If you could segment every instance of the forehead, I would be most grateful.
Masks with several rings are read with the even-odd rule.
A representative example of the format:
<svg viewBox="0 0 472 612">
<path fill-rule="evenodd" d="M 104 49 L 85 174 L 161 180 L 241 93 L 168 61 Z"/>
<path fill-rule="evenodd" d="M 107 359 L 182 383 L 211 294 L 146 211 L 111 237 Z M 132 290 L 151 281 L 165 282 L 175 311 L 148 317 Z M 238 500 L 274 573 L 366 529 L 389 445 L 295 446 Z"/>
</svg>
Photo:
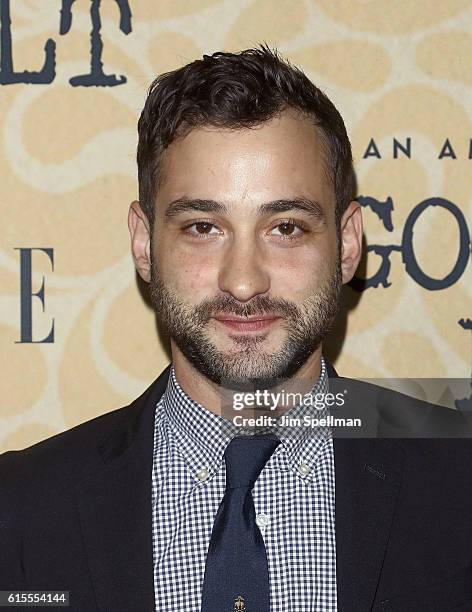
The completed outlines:
<svg viewBox="0 0 472 612">
<path fill-rule="evenodd" d="M 157 200 L 184 196 L 197 197 L 208 197 L 230 202 L 247 198 L 258 200 L 298 196 L 313 197 L 327 206 L 332 205 L 334 196 L 328 174 L 324 140 L 312 119 L 292 110 L 288 110 L 266 122 L 252 128 L 234 129 L 224 129 L 207 126 L 193 129 L 184 136 L 174 141 L 165 151 L 161 159 L 160 170 L 161 178 Z"/>
</svg>

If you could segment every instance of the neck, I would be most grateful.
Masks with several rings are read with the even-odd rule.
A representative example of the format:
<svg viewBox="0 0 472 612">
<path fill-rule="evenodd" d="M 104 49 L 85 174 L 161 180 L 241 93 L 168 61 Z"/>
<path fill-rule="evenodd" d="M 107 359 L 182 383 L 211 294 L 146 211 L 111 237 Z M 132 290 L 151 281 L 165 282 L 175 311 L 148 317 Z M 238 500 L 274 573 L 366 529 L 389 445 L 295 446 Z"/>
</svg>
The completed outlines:
<svg viewBox="0 0 472 612">
<path fill-rule="evenodd" d="M 230 418 L 228 411 L 228 401 L 232 393 L 232 389 L 224 389 L 219 385 L 213 382 L 194 367 L 171 340 L 172 354 L 172 360 L 177 381 L 185 393 L 196 402 L 214 414 Z M 282 380 L 276 385 L 267 390 L 273 395 L 281 392 L 290 393 L 304 394 L 309 392 L 320 375 L 322 349 L 321 344 L 310 356 L 293 377 Z M 270 415 L 276 417 L 292 407 L 291 405 L 279 405 L 277 410 Z M 254 415 L 248 414 L 247 407 L 244 412 L 245 416 L 257 416 L 260 411 L 254 410 Z"/>
</svg>

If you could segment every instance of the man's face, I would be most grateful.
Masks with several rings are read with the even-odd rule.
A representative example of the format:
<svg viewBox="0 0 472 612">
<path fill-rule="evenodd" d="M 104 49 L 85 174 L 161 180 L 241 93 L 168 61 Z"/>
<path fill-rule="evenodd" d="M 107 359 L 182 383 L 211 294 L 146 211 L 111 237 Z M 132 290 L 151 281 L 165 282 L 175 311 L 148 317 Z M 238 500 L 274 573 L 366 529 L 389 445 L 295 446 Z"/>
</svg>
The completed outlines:
<svg viewBox="0 0 472 612">
<path fill-rule="evenodd" d="M 342 281 L 335 220 L 334 192 L 325 172 L 325 160 L 319 135 L 312 122 L 292 110 L 255 128 L 236 130 L 209 128 L 195 129 L 169 146 L 162 159 L 163 181 L 157 193 L 150 284 L 152 302 L 174 345 L 196 369 L 217 384 L 253 382 L 293 376 L 317 348 L 336 315 Z"/>
</svg>

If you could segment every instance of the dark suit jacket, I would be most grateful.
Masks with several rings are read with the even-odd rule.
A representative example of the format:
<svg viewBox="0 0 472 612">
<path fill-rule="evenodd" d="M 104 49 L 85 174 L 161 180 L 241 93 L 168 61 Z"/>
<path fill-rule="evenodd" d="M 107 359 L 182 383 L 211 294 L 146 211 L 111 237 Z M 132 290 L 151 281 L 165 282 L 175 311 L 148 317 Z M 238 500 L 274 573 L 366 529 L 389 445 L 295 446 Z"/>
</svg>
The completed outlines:
<svg viewBox="0 0 472 612">
<path fill-rule="evenodd" d="M 128 406 L 106 414 L 24 450 L 4 453 L 0 458 L 0 590 L 70 590 L 70 610 L 84 612 L 147 612 L 154 609 L 151 521 L 151 477 L 155 404 L 166 388 L 169 366 L 140 397 Z M 359 409 L 374 415 L 369 426 L 392 437 L 345 438 L 345 432 L 334 436 L 338 610 L 342 612 L 390 611 L 407 612 L 443 612 L 472 610 L 472 443 L 470 439 L 420 439 L 416 437 L 398 438 L 397 433 L 407 423 L 410 433 L 427 415 L 435 414 L 444 426 L 462 427 L 461 414 L 432 406 L 367 384 L 336 378 L 343 387 L 351 382 L 359 394 Z M 329 364 L 329 376 L 338 376 Z"/>
</svg>

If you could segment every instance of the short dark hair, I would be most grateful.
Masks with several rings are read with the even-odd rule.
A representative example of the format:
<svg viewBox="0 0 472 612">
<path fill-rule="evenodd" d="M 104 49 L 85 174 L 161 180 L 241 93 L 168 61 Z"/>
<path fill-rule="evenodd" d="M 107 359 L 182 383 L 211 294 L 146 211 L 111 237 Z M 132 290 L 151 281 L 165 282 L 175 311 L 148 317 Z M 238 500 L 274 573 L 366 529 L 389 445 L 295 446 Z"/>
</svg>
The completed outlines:
<svg viewBox="0 0 472 612">
<path fill-rule="evenodd" d="M 322 136 L 326 161 L 325 168 L 334 190 L 336 201 L 335 217 L 338 229 L 341 216 L 354 194 L 354 179 L 351 146 L 342 117 L 334 105 L 324 93 L 313 84 L 303 72 L 263 44 L 258 48 L 247 49 L 238 53 L 218 52 L 190 63 L 176 70 L 159 75 L 151 84 L 145 104 L 138 122 L 138 138 L 137 159 L 140 202 L 152 229 L 154 222 L 154 203 L 160 179 L 159 166 L 161 154 L 175 139 L 198 127 L 210 126 L 234 129 L 257 126 L 288 108 L 292 108 L 312 117 Z"/>
</svg>

